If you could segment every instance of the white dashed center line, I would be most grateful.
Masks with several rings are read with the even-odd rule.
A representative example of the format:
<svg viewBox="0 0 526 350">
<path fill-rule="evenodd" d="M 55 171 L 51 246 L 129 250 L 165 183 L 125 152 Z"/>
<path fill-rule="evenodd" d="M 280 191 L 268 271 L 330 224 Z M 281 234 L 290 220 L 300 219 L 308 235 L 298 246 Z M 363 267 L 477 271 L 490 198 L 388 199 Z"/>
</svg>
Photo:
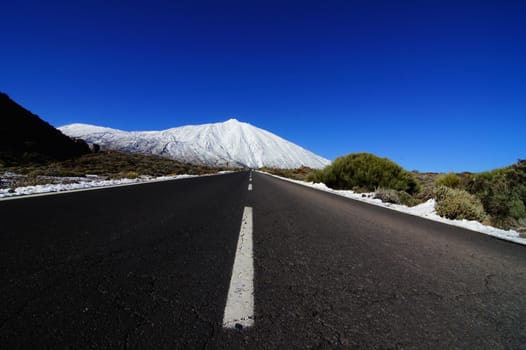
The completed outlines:
<svg viewBox="0 0 526 350">
<path fill-rule="evenodd" d="M 248 191 L 252 191 L 252 184 L 249 184 L 248 187 Z"/>
<path fill-rule="evenodd" d="M 245 207 L 244 209 L 233 268 L 224 314 L 223 323 L 223 328 L 243 328 L 253 326 L 254 322 L 254 299 L 253 278 L 254 274 L 253 261 L 253 251 L 252 234 L 253 228 L 252 207 Z"/>
</svg>

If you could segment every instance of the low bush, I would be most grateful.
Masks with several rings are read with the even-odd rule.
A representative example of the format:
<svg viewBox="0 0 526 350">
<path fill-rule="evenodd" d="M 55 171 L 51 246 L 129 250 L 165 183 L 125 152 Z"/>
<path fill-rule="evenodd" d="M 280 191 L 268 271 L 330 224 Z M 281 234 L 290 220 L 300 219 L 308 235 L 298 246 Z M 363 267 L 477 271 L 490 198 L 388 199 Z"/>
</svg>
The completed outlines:
<svg viewBox="0 0 526 350">
<path fill-rule="evenodd" d="M 375 192 L 374 198 L 382 200 L 384 202 L 389 203 L 400 204 L 401 202 L 398 192 L 398 191 L 391 189 L 378 188 Z"/>
<path fill-rule="evenodd" d="M 354 153 L 346 156 L 337 158 L 333 163 L 325 168 L 314 173 L 309 179 L 315 182 L 323 182 L 329 187 L 336 189 L 342 189 L 353 190 L 359 192 L 371 192 L 378 188 L 383 188 L 406 192 L 412 194 L 419 192 L 419 186 L 412 174 L 387 158 L 381 158 L 368 153 Z"/>
<path fill-rule="evenodd" d="M 435 181 L 435 185 L 436 187 L 445 186 L 451 188 L 458 188 L 460 185 L 461 181 L 460 177 L 456 174 L 452 172 L 445 174 L 443 174 L 438 176 Z"/>
<path fill-rule="evenodd" d="M 462 189 L 455 189 L 444 186 L 441 186 L 436 189 L 435 196 L 436 204 L 435 209 L 439 215 L 451 219 L 457 219 L 476 220 L 481 222 L 486 219 L 486 214 L 483 206 L 480 200 L 475 196 Z"/>
<path fill-rule="evenodd" d="M 519 160 L 517 163 L 509 167 L 497 169 L 487 172 L 480 173 L 475 175 L 467 186 L 468 191 L 480 198 L 485 210 L 491 217 L 491 221 L 498 226 L 506 228 L 513 226 L 513 220 L 517 220 L 526 217 L 526 160 Z"/>
<path fill-rule="evenodd" d="M 137 172 L 133 171 L 128 171 L 125 175 L 126 178 L 129 179 L 136 179 L 140 176 L 139 175 Z"/>
<path fill-rule="evenodd" d="M 332 165 L 329 165 L 322 169 L 317 169 L 313 172 L 307 176 L 306 180 L 311 182 L 318 183 L 325 183 L 329 182 L 334 181 L 333 176 L 333 172 Z"/>
<path fill-rule="evenodd" d="M 419 203 L 415 198 L 404 191 L 398 191 L 391 189 L 378 188 L 375 192 L 374 197 L 383 201 L 384 202 L 389 203 L 400 204 L 405 205 L 410 207 L 415 205 Z"/>
<path fill-rule="evenodd" d="M 510 207 L 509 212 L 510 216 L 515 219 L 520 219 L 526 217 L 526 207 L 523 201 L 516 199 L 510 203 Z"/>
<path fill-rule="evenodd" d="M 422 202 L 423 201 L 420 201 L 416 198 L 404 191 L 399 191 L 398 193 L 400 201 L 400 204 L 407 205 L 405 206 L 411 207 L 416 205 Z"/>
</svg>

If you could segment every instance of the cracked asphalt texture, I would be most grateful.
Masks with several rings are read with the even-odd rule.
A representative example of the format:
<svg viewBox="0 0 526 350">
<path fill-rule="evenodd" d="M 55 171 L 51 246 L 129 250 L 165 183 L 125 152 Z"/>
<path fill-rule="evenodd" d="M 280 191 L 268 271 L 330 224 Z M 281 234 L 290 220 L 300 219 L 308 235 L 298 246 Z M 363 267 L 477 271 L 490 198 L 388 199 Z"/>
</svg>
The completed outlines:
<svg viewBox="0 0 526 350">
<path fill-rule="evenodd" d="M 258 173 L 253 174 L 254 191 L 247 191 L 249 172 L 6 201 L 0 201 L 0 349 L 74 348 L 79 349 L 340 349 L 526 349 L 526 248 L 477 233 L 407 215 L 318 191 Z M 244 206 L 254 207 L 255 327 L 241 330 L 224 330 L 221 325 L 242 214 Z"/>
</svg>

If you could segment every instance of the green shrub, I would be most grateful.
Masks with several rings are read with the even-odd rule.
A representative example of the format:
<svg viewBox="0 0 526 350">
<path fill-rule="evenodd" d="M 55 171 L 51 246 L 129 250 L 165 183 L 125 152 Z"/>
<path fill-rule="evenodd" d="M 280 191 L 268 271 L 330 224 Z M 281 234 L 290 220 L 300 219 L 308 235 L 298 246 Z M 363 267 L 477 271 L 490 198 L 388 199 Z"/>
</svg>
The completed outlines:
<svg viewBox="0 0 526 350">
<path fill-rule="evenodd" d="M 436 178 L 435 183 L 436 187 L 445 186 L 451 188 L 458 188 L 460 185 L 461 181 L 460 177 L 456 174 L 452 172 L 449 173 L 440 175 Z"/>
<path fill-rule="evenodd" d="M 419 202 L 405 191 L 398 191 L 391 189 L 378 188 L 375 192 L 374 198 L 380 199 L 384 202 L 389 203 L 400 204 L 405 205 L 410 207 L 415 205 Z"/>
<path fill-rule="evenodd" d="M 332 174 L 333 173 L 332 169 L 332 165 L 329 165 L 324 168 L 315 170 L 312 174 L 311 174 L 307 177 L 307 181 L 310 181 L 316 183 L 327 183 L 328 179 Z"/>
<path fill-rule="evenodd" d="M 398 191 L 391 189 L 379 188 L 375 191 L 375 195 L 374 198 L 382 200 L 384 202 L 389 203 L 400 204 L 401 202 L 398 192 Z"/>
<path fill-rule="evenodd" d="M 419 201 L 405 191 L 399 191 L 398 193 L 400 201 L 400 204 L 407 205 L 405 206 L 411 207 L 416 205 L 420 203 Z"/>
<path fill-rule="evenodd" d="M 511 201 L 509 212 L 510 216 L 515 219 L 518 219 L 526 217 L 526 207 L 523 201 L 517 199 L 512 202 Z"/>
<path fill-rule="evenodd" d="M 491 217 L 494 223 L 504 228 L 509 228 L 509 223 L 511 218 L 518 219 L 526 217 L 526 211 L 525 207 L 526 199 L 526 160 L 519 160 L 517 163 L 509 167 L 497 169 L 475 175 L 467 187 L 468 191 L 479 197 L 486 211 Z"/>
<path fill-rule="evenodd" d="M 139 177 L 139 174 L 137 172 L 133 171 L 128 171 L 130 172 L 127 172 L 125 177 L 128 179 L 135 179 Z"/>
<path fill-rule="evenodd" d="M 337 158 L 332 164 L 321 170 L 314 173 L 310 180 L 317 182 L 323 182 L 329 187 L 336 189 L 347 189 L 367 192 L 371 192 L 378 188 L 384 188 L 402 191 L 412 194 L 419 191 L 419 186 L 412 174 L 387 158 L 381 158 L 368 153 L 354 153 L 346 156 Z"/>
<path fill-rule="evenodd" d="M 475 196 L 464 190 L 458 189 L 453 189 L 445 186 L 441 186 L 436 189 L 435 196 L 436 202 L 435 209 L 439 215 L 451 219 L 457 219 L 476 220 L 481 222 L 486 219 L 486 213 L 484 212 L 484 208 L 480 200 Z"/>
</svg>

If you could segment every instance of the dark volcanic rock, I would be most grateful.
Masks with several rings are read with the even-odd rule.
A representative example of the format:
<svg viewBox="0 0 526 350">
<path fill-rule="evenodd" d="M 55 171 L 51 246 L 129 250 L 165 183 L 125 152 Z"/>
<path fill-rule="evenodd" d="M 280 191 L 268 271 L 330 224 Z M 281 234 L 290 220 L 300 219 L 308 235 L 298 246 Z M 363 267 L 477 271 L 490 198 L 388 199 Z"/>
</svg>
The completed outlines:
<svg viewBox="0 0 526 350">
<path fill-rule="evenodd" d="M 0 160 L 9 163 L 17 163 L 31 161 L 61 160 L 75 157 L 91 152 L 88 146 L 83 140 L 74 140 L 64 134 L 40 118 L 16 103 L 12 100 L 4 93 L 0 93 Z"/>
</svg>

